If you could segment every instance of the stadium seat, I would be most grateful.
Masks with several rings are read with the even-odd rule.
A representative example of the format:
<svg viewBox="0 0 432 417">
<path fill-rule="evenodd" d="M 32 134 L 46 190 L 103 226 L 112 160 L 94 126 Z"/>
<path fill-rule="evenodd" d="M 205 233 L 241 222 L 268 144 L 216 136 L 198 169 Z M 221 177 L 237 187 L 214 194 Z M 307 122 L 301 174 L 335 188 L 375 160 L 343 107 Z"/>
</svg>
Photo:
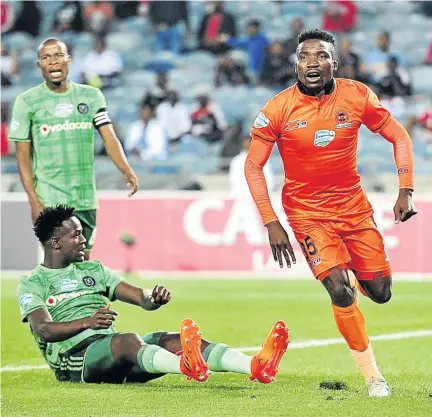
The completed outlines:
<svg viewBox="0 0 432 417">
<path fill-rule="evenodd" d="M 107 35 L 107 44 L 108 48 L 120 53 L 133 50 L 139 47 L 140 43 L 140 36 L 132 36 L 127 33 L 116 32 L 118 33 L 111 33 Z"/>
<path fill-rule="evenodd" d="M 2 35 L 2 42 L 3 42 L 8 46 L 10 50 L 25 49 L 29 46 L 27 45 L 32 44 L 33 39 L 28 33 L 22 32 L 11 32 L 13 33 L 9 33 Z"/>
<path fill-rule="evenodd" d="M 411 69 L 411 75 L 413 79 L 414 92 L 421 94 L 432 94 L 432 79 L 431 75 L 432 71 L 430 66 L 422 65 L 424 66 L 418 66 Z"/>
</svg>

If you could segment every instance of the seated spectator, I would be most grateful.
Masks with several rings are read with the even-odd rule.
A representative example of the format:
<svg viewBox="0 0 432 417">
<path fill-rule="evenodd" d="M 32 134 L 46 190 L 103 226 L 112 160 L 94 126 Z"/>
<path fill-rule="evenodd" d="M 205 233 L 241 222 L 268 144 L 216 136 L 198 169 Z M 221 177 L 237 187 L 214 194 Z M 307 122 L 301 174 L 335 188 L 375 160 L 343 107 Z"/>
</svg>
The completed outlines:
<svg viewBox="0 0 432 417">
<path fill-rule="evenodd" d="M 15 22 L 11 31 L 15 31 L 26 32 L 35 37 L 39 35 L 41 20 L 41 13 L 39 9 L 38 2 L 34 1 L 24 1 L 20 3 L 22 4 L 21 10 Z"/>
<path fill-rule="evenodd" d="M 3 42 L 1 45 L 1 58 L 0 62 L 1 72 L 1 86 L 10 86 L 17 83 L 18 79 L 19 69 L 18 57 L 16 52 L 9 53 L 7 46 Z"/>
<path fill-rule="evenodd" d="M 65 1 L 60 8 L 56 11 L 53 26 L 54 31 L 58 33 L 71 32 L 79 32 L 83 31 L 84 27 L 84 22 L 83 20 L 81 2 L 79 1 Z"/>
<path fill-rule="evenodd" d="M 267 86 L 275 88 L 284 88 L 295 76 L 294 66 L 285 52 L 281 41 L 273 41 L 271 44 L 264 60 L 260 78 L 260 83 Z"/>
<path fill-rule="evenodd" d="M 175 90 L 168 91 L 166 100 L 156 108 L 156 118 L 167 134 L 171 145 L 180 142 L 183 136 L 191 130 L 192 123 L 191 122 L 191 117 L 185 104 L 181 103 L 179 93 Z"/>
<path fill-rule="evenodd" d="M 219 54 L 224 53 L 230 49 L 230 46 L 220 40 L 220 35 L 225 35 L 228 37 L 236 37 L 236 22 L 234 16 L 224 10 L 224 6 L 222 1 L 215 1 L 208 4 L 212 6 L 213 10 L 205 15 L 202 20 L 198 31 L 197 40 L 200 49 L 206 50 L 215 54 Z"/>
<path fill-rule="evenodd" d="M 304 30 L 304 21 L 300 18 L 295 18 L 291 23 L 291 37 L 284 42 L 285 52 L 292 62 L 295 62 L 296 58 L 296 54 L 298 43 L 298 37 L 300 33 Z"/>
<path fill-rule="evenodd" d="M 168 92 L 168 80 L 166 72 L 161 72 L 157 73 L 156 84 L 151 90 L 147 92 L 141 102 L 141 106 L 147 105 L 151 107 L 152 111 L 156 110 L 157 106 L 166 100 Z"/>
<path fill-rule="evenodd" d="M 9 153 L 9 142 L 7 137 L 9 118 L 9 106 L 7 102 L 1 102 L 1 125 L 0 129 L 1 137 L 1 156 L 7 156 Z"/>
<path fill-rule="evenodd" d="M 346 0 L 332 0 L 325 2 L 325 9 L 323 17 L 323 29 L 333 33 L 345 33 L 351 31 L 354 27 L 356 23 L 357 11 L 357 7 L 354 1 Z"/>
<path fill-rule="evenodd" d="M 94 42 L 92 51 L 87 54 L 84 61 L 83 71 L 87 84 L 100 88 L 105 88 L 117 86 L 121 83 L 120 75 L 123 69 L 123 66 L 121 58 L 119 54 L 106 48 L 106 43 L 103 37 L 97 37 Z"/>
<path fill-rule="evenodd" d="M 390 56 L 395 56 L 402 67 L 404 67 L 404 61 L 402 56 L 399 52 L 391 50 L 391 36 L 389 32 L 385 31 L 379 35 L 378 42 L 378 47 L 374 49 L 365 55 L 364 60 L 363 72 L 366 72 L 371 78 L 371 82 L 378 82 L 380 81 L 379 77 L 386 74 L 387 68 L 388 60 Z"/>
<path fill-rule="evenodd" d="M 140 119 L 131 124 L 124 144 L 125 152 L 130 155 L 138 155 L 144 160 L 164 160 L 167 156 L 167 136 L 163 128 L 153 115 L 152 109 L 149 106 L 145 105 L 141 107 L 140 114 Z"/>
<path fill-rule="evenodd" d="M 339 66 L 337 72 L 337 77 L 342 78 L 346 78 L 356 80 L 365 83 L 369 83 L 369 78 L 366 74 L 361 71 L 360 59 L 358 55 L 352 50 L 352 46 L 351 42 L 348 38 L 344 38 L 341 43 L 341 49 L 338 60 Z"/>
<path fill-rule="evenodd" d="M 428 47 L 424 63 L 427 65 L 431 65 L 432 63 L 432 42 L 431 42 Z"/>
<path fill-rule="evenodd" d="M 246 69 L 244 63 L 235 63 L 234 59 L 228 54 L 220 56 L 218 65 L 216 69 L 215 80 L 215 86 L 219 87 L 223 85 L 242 85 L 249 84 L 250 80 L 246 73 Z"/>
<path fill-rule="evenodd" d="M 224 130 L 226 129 L 226 124 L 224 116 L 219 106 L 215 103 L 211 103 L 208 95 L 203 93 L 197 96 L 198 108 L 192 115 L 192 125 L 191 134 L 196 138 L 202 139 L 209 143 L 217 142 L 222 139 Z"/>
<path fill-rule="evenodd" d="M 247 156 L 251 141 L 249 135 L 244 137 L 243 142 L 242 149 L 239 154 L 232 159 L 229 168 L 229 175 L 230 193 L 237 198 L 250 198 L 251 196 L 245 176 L 245 165 Z M 270 159 L 264 166 L 263 170 L 269 193 L 274 191 L 275 182 Z"/>
<path fill-rule="evenodd" d="M 85 5 L 84 12 L 84 17 L 86 21 L 86 25 L 89 31 L 94 33 L 98 35 L 102 35 L 106 34 L 109 30 L 111 21 L 114 15 L 114 10 L 111 2 L 107 1 L 93 1 Z"/>
<path fill-rule="evenodd" d="M 172 52 L 178 56 L 181 52 L 182 48 L 183 36 L 182 30 L 180 25 L 184 22 L 188 34 L 190 30 L 188 15 L 187 2 L 185 1 L 150 1 L 148 14 L 156 33 L 155 40 L 155 47 L 156 51 L 167 50 Z"/>
<path fill-rule="evenodd" d="M 230 37 L 227 35 L 221 35 L 220 40 L 225 42 L 232 47 L 247 50 L 248 54 L 248 69 L 250 74 L 256 79 L 259 77 L 267 49 L 270 43 L 267 37 L 261 31 L 261 26 L 259 21 L 255 20 L 248 21 L 247 28 L 248 36 L 241 38 Z"/>
<path fill-rule="evenodd" d="M 388 59 L 387 68 L 383 74 L 379 73 L 379 81 L 377 84 L 378 93 L 380 96 L 391 97 L 404 97 L 412 94 L 412 86 L 410 74 L 404 69 L 400 67 L 397 58 L 392 56 Z"/>
</svg>

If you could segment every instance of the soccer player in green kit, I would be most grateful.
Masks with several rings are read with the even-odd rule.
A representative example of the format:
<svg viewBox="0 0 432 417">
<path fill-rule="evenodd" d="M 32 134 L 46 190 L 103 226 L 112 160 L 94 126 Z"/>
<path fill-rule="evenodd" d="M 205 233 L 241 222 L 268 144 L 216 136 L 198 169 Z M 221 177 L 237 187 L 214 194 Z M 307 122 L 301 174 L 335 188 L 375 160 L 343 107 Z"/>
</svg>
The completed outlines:
<svg viewBox="0 0 432 417">
<path fill-rule="evenodd" d="M 138 189 L 138 180 L 127 160 L 109 118 L 105 99 L 100 90 L 90 86 L 74 83 L 68 80 L 68 76 L 71 59 L 64 43 L 55 38 L 48 38 L 41 43 L 38 49 L 38 64 L 45 82 L 20 94 L 15 101 L 8 135 L 10 141 L 16 142 L 16 156 L 21 180 L 31 206 L 31 214 L 33 222 L 44 207 L 59 204 L 67 204 L 75 207 L 77 216 L 81 221 L 88 244 L 86 250 L 87 260 L 95 238 L 97 201 L 96 194 L 94 143 L 94 127 L 98 130 L 103 140 L 108 155 L 123 174 L 132 196 Z"/>
<path fill-rule="evenodd" d="M 59 381 L 97 383 L 146 382 L 167 373 L 183 374 L 198 381 L 205 381 L 208 377 L 209 369 L 213 371 L 230 371 L 249 375 L 251 380 L 269 383 L 274 379 L 281 359 L 288 346 L 288 331 L 283 321 L 276 321 L 260 352 L 254 356 L 248 356 L 222 343 L 211 343 L 201 338 L 199 327 L 190 319 L 183 320 L 179 333 L 157 332 L 141 337 L 134 333 L 118 333 L 113 325 L 117 315 L 106 302 L 117 300 L 135 305 L 149 311 L 156 310 L 170 301 L 171 295 L 165 287 L 156 285 L 153 290 L 144 290 L 128 283 L 116 273 L 97 261 L 84 261 L 85 240 L 80 222 L 74 214 L 74 207 L 59 206 L 45 208 L 37 217 L 34 227 L 35 233 L 44 247 L 44 262 L 36 267 L 28 276 L 21 278 L 18 291 L 21 317 L 24 322 L 29 322 L 32 333 L 43 355 Z"/>
</svg>

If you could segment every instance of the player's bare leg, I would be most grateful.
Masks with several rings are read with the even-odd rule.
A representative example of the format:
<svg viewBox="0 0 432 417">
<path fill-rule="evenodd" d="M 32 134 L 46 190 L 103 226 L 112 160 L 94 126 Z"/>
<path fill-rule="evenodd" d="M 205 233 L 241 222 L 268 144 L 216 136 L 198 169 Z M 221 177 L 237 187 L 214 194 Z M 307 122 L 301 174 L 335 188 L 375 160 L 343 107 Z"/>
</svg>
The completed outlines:
<svg viewBox="0 0 432 417">
<path fill-rule="evenodd" d="M 392 277 L 388 276 L 380 278 L 376 278 L 372 280 L 362 280 L 360 275 L 358 282 L 363 290 L 367 295 L 370 299 L 376 303 L 382 304 L 386 303 L 391 300 L 392 292 Z"/>
<path fill-rule="evenodd" d="M 378 369 L 366 329 L 365 320 L 358 306 L 354 293 L 352 289 L 346 268 L 335 268 L 329 272 L 327 276 L 321 279 L 331 298 L 332 302 L 332 306 L 337 327 L 349 346 L 353 357 L 364 377 L 369 391 L 369 395 L 379 397 L 390 395 L 390 390 L 385 380 Z"/>
</svg>

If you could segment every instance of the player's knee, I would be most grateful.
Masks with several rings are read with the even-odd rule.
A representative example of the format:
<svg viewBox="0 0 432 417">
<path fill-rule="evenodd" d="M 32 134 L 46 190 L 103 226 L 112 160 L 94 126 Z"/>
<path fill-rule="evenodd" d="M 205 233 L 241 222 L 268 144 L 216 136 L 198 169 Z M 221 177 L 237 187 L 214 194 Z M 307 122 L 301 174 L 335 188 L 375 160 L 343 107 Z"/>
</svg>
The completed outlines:
<svg viewBox="0 0 432 417">
<path fill-rule="evenodd" d="M 326 288 L 329 294 L 333 304 L 339 307 L 347 307 L 353 304 L 354 300 L 354 295 L 349 283 L 349 279 L 346 270 L 342 269 L 336 269 L 322 281 L 323 284 Z"/>
<path fill-rule="evenodd" d="M 120 362 L 127 362 L 134 358 L 134 357 L 143 344 L 141 337 L 135 333 L 125 333 L 123 334 L 117 334 L 112 338 L 111 345 L 111 350 L 115 359 Z"/>
<path fill-rule="evenodd" d="M 387 277 L 369 281 L 365 281 L 361 284 L 371 300 L 379 304 L 384 304 L 390 301 L 392 296 L 391 283 L 392 285 L 391 276 Z"/>
<path fill-rule="evenodd" d="M 379 304 L 384 304 L 390 301 L 390 300 L 392 296 L 392 292 L 390 287 L 386 287 L 377 291 L 372 291 L 368 293 L 371 300 Z"/>
</svg>

